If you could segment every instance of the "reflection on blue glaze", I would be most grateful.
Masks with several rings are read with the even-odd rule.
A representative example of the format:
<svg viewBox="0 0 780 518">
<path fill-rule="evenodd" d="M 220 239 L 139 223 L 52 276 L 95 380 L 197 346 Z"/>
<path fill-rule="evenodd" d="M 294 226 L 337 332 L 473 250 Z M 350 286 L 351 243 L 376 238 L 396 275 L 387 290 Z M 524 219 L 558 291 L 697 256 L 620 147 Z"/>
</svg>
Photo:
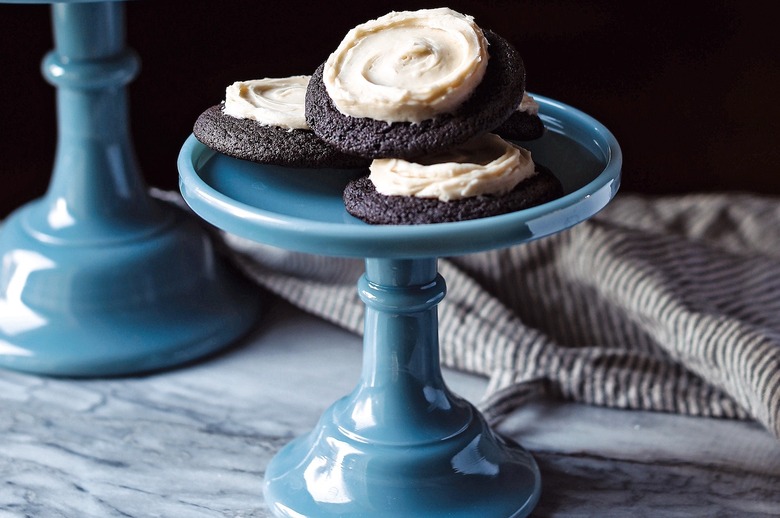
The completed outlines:
<svg viewBox="0 0 780 518">
<path fill-rule="evenodd" d="M 452 467 L 455 472 L 470 475 L 482 475 L 490 477 L 497 476 L 500 471 L 500 467 L 486 458 L 484 454 L 480 451 L 480 444 L 482 441 L 482 434 L 475 437 L 464 449 L 455 454 L 452 458 Z"/>
<path fill-rule="evenodd" d="M 43 314 L 26 305 L 23 299 L 24 287 L 29 285 L 30 277 L 43 270 L 51 270 L 57 266 L 55 262 L 33 250 L 11 249 L 6 252 L 0 260 L 2 277 L 0 277 L 0 333 L 10 338 L 47 326 L 48 320 Z M 1 354 L 31 356 L 32 352 L 22 348 L 12 346 L 9 342 L 5 341 L 6 347 L 0 347 Z"/>
</svg>

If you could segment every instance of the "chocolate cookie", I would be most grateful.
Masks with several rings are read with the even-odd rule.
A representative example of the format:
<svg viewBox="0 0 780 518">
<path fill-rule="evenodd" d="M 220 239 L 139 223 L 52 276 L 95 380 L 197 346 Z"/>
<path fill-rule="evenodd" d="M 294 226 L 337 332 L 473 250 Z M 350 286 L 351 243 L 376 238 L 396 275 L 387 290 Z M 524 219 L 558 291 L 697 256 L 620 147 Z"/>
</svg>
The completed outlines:
<svg viewBox="0 0 780 518">
<path fill-rule="evenodd" d="M 330 144 L 343 152 L 369 158 L 411 158 L 436 151 L 462 142 L 500 126 L 517 109 L 525 87 L 525 69 L 520 55 L 505 39 L 490 31 L 483 31 L 489 43 L 490 58 L 483 78 L 470 97 L 452 113 L 443 114 L 419 123 L 405 122 L 389 123 L 369 118 L 347 116 L 338 111 L 327 93 L 323 80 L 324 62 L 313 74 L 307 90 L 305 108 L 307 123 L 317 135 Z"/>
<path fill-rule="evenodd" d="M 504 123 L 492 132 L 497 134 L 503 138 L 509 140 L 527 141 L 540 138 L 545 133 L 545 127 L 541 118 L 537 115 L 532 115 L 526 112 L 515 111 Z"/>
<path fill-rule="evenodd" d="M 370 224 L 408 225 L 462 221 L 508 213 L 528 208 L 554 199 L 563 195 L 563 189 L 559 180 L 544 166 L 536 164 L 536 174 L 518 184 L 513 190 L 503 196 L 493 196 L 487 195 L 444 202 L 437 199 L 421 198 L 410 196 L 388 196 L 378 193 L 373 184 L 367 176 L 350 182 L 344 192 L 344 200 L 347 211 L 354 216 Z"/>
<path fill-rule="evenodd" d="M 221 105 L 215 105 L 203 112 L 196 121 L 193 130 L 197 139 L 205 145 L 221 153 L 237 158 L 260 163 L 279 165 L 298 168 L 351 168 L 368 167 L 370 160 L 341 152 L 324 142 L 311 131 L 298 129 L 290 130 L 274 126 L 263 125 L 254 120 L 237 118 L 224 114 Z"/>
</svg>

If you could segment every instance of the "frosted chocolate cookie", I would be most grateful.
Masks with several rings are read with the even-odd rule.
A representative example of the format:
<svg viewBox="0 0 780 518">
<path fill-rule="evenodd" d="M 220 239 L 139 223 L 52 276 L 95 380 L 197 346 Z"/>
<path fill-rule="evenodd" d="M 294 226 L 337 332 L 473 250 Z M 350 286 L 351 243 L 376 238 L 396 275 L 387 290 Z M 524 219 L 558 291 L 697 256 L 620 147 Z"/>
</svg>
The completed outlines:
<svg viewBox="0 0 780 518">
<path fill-rule="evenodd" d="M 410 225 L 461 221 L 503 214 L 531 207 L 555 199 L 563 194 L 561 183 L 548 169 L 533 162 L 530 152 L 493 134 L 486 134 L 454 148 L 413 161 L 398 159 L 376 159 L 370 166 L 370 175 L 349 183 L 344 192 L 345 207 L 350 214 L 370 224 Z"/>
<path fill-rule="evenodd" d="M 353 28 L 326 61 L 313 74 L 306 95 L 306 120 L 314 132 L 331 145 L 347 153 L 373 158 L 395 157 L 409 158 L 434 152 L 463 142 L 497 127 L 507 119 L 518 106 L 525 87 L 525 69 L 520 55 L 507 41 L 494 33 L 480 29 L 471 18 L 446 8 L 405 12 L 394 12 Z"/>
<path fill-rule="evenodd" d="M 320 139 L 309 128 L 304 117 L 304 98 L 310 76 L 295 76 L 287 78 L 272 78 L 235 82 L 226 89 L 226 97 L 223 103 L 209 108 L 199 116 L 194 125 L 193 132 L 197 139 L 205 145 L 221 153 L 237 158 L 262 163 L 301 168 L 342 168 L 365 167 L 369 164 L 368 160 L 340 152 Z"/>
<path fill-rule="evenodd" d="M 530 95 L 524 93 L 520 104 L 516 110 L 503 124 L 493 131 L 503 138 L 511 140 L 517 140 L 524 141 L 537 139 L 543 136 L 546 128 L 538 114 L 539 110 L 539 105 Z"/>
</svg>

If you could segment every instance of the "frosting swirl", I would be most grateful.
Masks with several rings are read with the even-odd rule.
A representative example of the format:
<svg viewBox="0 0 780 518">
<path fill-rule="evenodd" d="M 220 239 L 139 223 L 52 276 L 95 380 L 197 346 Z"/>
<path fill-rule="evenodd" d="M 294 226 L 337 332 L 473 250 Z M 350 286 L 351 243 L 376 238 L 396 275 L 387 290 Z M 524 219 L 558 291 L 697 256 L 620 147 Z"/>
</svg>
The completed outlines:
<svg viewBox="0 0 780 518">
<path fill-rule="evenodd" d="M 485 134 L 453 148 L 418 159 L 414 162 L 400 159 L 375 159 L 370 166 L 370 179 L 380 194 L 437 198 L 441 201 L 448 201 L 488 194 L 501 195 L 510 191 L 519 183 L 535 174 L 535 168 L 529 151 L 504 140 L 493 134 Z"/>
<path fill-rule="evenodd" d="M 302 75 L 283 78 L 268 78 L 246 81 L 238 81 L 227 87 L 224 108 L 224 113 L 236 118 L 251 119 L 266 125 L 290 129 L 310 129 L 305 119 L 305 111 L 304 106 L 306 90 L 311 76 Z"/>
<path fill-rule="evenodd" d="M 487 42 L 481 29 L 474 23 L 473 18 L 446 8 L 393 12 L 352 28 L 324 65 L 323 79 L 327 92 L 340 112 L 349 116 L 370 118 L 387 122 L 420 122 L 442 113 L 453 111 L 470 95 L 483 78 L 488 61 Z"/>
</svg>

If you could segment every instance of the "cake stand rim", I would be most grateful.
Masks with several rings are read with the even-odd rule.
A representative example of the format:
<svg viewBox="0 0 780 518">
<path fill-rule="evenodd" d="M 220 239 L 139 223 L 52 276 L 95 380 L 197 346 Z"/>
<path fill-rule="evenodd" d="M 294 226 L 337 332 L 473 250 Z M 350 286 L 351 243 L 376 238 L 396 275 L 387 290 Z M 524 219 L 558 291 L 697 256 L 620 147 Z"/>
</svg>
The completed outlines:
<svg viewBox="0 0 780 518">
<path fill-rule="evenodd" d="M 434 257 L 460 255 L 515 245 L 562 231 L 593 216 L 609 203 L 619 189 L 622 164 L 622 151 L 616 138 L 608 128 L 590 115 L 564 103 L 538 94 L 532 94 L 540 106 L 540 115 L 551 123 L 547 130 L 572 138 L 561 125 L 561 117 L 588 129 L 590 140 L 586 145 L 582 140 L 576 141 L 584 147 L 595 145 L 602 154 L 599 158 L 603 166 L 601 172 L 585 185 L 550 202 L 511 213 L 459 222 L 416 225 L 379 225 L 336 223 L 285 215 L 238 201 L 215 189 L 198 174 L 198 169 L 217 153 L 201 143 L 191 134 L 183 144 L 178 160 L 180 190 L 186 203 L 204 220 L 227 232 L 254 241 L 291 250 L 332 256 L 402 258 Z"/>
</svg>

